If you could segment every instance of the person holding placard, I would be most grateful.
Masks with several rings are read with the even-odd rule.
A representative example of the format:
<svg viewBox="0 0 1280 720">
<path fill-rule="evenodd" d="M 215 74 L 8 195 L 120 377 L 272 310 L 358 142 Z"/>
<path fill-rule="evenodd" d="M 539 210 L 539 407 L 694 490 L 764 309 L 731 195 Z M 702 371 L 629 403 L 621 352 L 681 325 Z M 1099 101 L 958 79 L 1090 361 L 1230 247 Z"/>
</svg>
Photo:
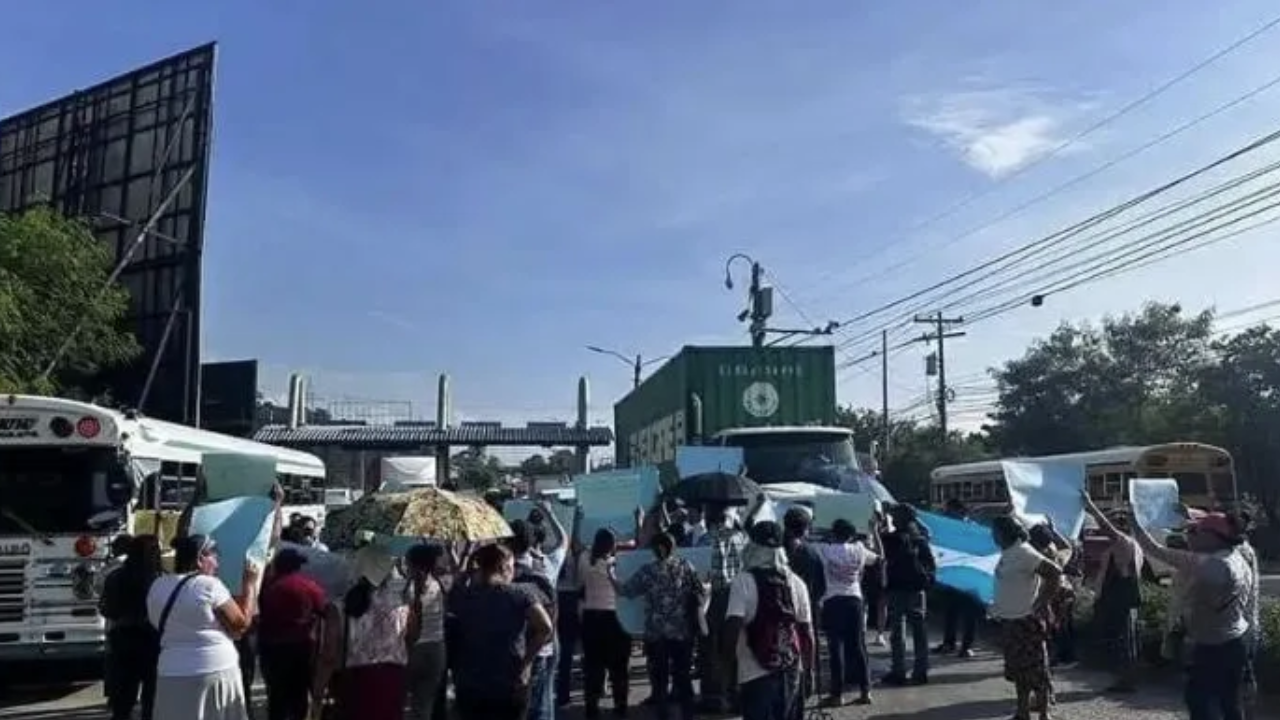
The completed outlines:
<svg viewBox="0 0 1280 720">
<path fill-rule="evenodd" d="M 248 631 L 257 609 L 257 590 L 261 571 L 253 562 L 245 562 L 241 596 L 235 597 L 217 577 L 218 559 L 217 548 L 212 539 L 202 535 L 189 535 L 174 540 L 176 574 L 160 577 L 152 583 L 147 599 L 148 615 L 160 638 L 160 648 L 154 709 L 154 720 L 245 720 L 248 716 L 247 689 L 244 685 L 239 666 L 239 656 L 234 641 Z"/>
<path fill-rule="evenodd" d="M 851 522 L 840 518 L 833 524 L 829 540 L 814 546 L 822 562 L 825 578 L 825 593 L 821 601 L 821 624 L 826 635 L 831 669 L 830 684 L 825 704 L 831 708 L 843 705 L 843 690 L 855 685 L 859 693 L 857 704 L 871 704 L 869 668 L 864 625 L 865 610 L 862 593 L 862 577 L 865 571 L 881 562 L 880 539 L 873 522 L 869 535 L 871 549 L 861 542 Z"/>
</svg>

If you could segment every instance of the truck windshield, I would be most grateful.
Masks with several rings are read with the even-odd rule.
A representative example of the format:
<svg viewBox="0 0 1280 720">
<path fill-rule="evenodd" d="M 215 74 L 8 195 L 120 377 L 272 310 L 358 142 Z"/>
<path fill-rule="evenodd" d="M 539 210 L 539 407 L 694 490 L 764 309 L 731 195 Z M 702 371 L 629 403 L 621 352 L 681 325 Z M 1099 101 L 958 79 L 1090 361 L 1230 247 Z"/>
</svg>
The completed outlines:
<svg viewBox="0 0 1280 720">
<path fill-rule="evenodd" d="M 844 480 L 857 472 L 859 468 L 851 438 L 846 433 L 810 432 L 748 433 L 725 436 L 724 445 L 743 447 L 747 475 L 759 484 L 772 484 L 792 482 L 804 482 L 837 489 Z"/>
<path fill-rule="evenodd" d="M 0 448 L 0 535 L 43 535 L 61 533 L 76 533 L 91 530 L 90 520 L 100 513 L 121 509 L 112 502 L 112 498 L 128 498 L 130 481 L 114 448 L 21 447 L 17 448 Z"/>
</svg>

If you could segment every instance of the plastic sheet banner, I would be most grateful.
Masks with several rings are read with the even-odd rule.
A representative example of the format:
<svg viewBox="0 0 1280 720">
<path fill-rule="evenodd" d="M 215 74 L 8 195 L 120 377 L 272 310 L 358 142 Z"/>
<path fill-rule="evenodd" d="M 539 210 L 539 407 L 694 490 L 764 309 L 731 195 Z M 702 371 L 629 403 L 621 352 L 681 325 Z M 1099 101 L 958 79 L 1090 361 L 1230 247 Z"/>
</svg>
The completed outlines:
<svg viewBox="0 0 1280 720">
<path fill-rule="evenodd" d="M 1160 478 L 1158 479 L 1130 479 L 1128 485 L 1129 500 L 1133 510 L 1134 518 L 1138 525 L 1149 532 L 1172 530 L 1181 526 L 1185 523 L 1178 485 L 1176 479 Z"/>
<path fill-rule="evenodd" d="M 617 599 L 617 612 L 620 624 L 630 635 L 639 636 L 644 635 L 644 625 L 647 602 L 644 598 L 625 598 L 620 595 Z M 619 582 L 623 584 L 645 565 L 655 560 L 656 556 L 649 550 L 631 550 L 617 553 L 615 569 Z M 690 562 L 704 583 L 708 583 L 711 566 L 711 547 L 695 547 L 693 548 L 677 548 L 676 553 Z"/>
<path fill-rule="evenodd" d="M 264 567 L 268 558 L 270 536 L 274 518 L 274 502 L 268 497 L 240 497 L 195 507 L 191 516 L 190 533 L 206 535 L 216 541 L 218 552 L 218 576 L 234 595 L 240 592 L 246 560 L 253 560 L 260 568 Z"/>
<path fill-rule="evenodd" d="M 1002 461 L 1002 466 L 1014 512 L 1024 523 L 1037 524 L 1050 519 L 1058 531 L 1068 538 L 1078 537 L 1083 526 L 1085 515 L 1083 500 L 1086 473 L 1084 464 L 1080 462 L 1042 461 Z"/>
<path fill-rule="evenodd" d="M 575 476 L 573 484 L 578 504 L 582 509 L 582 517 L 579 526 L 579 541 L 588 545 L 600 528 L 610 528 L 620 540 L 631 540 L 635 534 L 635 510 L 640 507 L 649 512 L 656 502 L 660 489 L 658 469 L 654 465 L 636 468 L 608 471 Z"/>
<path fill-rule="evenodd" d="M 843 519 L 851 523 L 857 532 L 865 532 L 869 526 L 876 509 L 876 501 L 871 495 L 864 493 L 835 493 L 822 496 L 814 502 L 814 528 L 830 529 L 837 520 Z"/>
<path fill-rule="evenodd" d="M 682 479 L 701 474 L 719 472 L 738 474 L 742 471 L 744 460 L 744 448 L 728 446 L 680 446 L 676 448 L 675 463 L 679 478 Z"/>
<path fill-rule="evenodd" d="M 205 482 L 207 500 L 216 501 L 239 497 L 268 497 L 277 481 L 275 458 L 270 456 L 237 453 L 207 452 L 202 455 L 201 471 Z"/>
<path fill-rule="evenodd" d="M 991 604 L 994 598 L 995 570 L 1000 554 L 988 527 L 977 523 L 960 520 L 928 512 L 918 512 L 918 520 L 929 530 L 931 547 L 937 567 L 936 583 L 975 597 L 985 605 Z"/>
</svg>

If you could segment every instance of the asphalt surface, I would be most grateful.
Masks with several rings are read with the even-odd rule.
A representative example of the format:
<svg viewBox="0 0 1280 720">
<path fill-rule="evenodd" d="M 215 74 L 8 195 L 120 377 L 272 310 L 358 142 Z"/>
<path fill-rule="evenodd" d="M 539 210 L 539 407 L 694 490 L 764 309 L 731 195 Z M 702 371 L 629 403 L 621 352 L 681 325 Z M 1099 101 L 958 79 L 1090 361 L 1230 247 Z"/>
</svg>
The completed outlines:
<svg viewBox="0 0 1280 720">
<path fill-rule="evenodd" d="M 823 714 L 809 712 L 808 720 L 846 720 L 874 717 L 878 720 L 1007 720 L 1012 714 L 1011 686 L 1002 679 L 999 657 L 991 652 L 981 652 L 969 660 L 945 659 L 935 661 L 929 686 L 878 689 L 871 707 L 846 706 Z M 93 668 L 63 669 L 13 679 L 0 698 L 0 720 L 107 720 L 100 684 L 93 680 Z M 1149 686 L 1130 696 L 1108 696 L 1099 692 L 1108 679 L 1093 671 L 1073 669 L 1058 673 L 1056 681 L 1057 705 L 1054 718 L 1089 720 L 1174 720 L 1185 716 L 1177 686 L 1168 683 Z M 633 702 L 638 702 L 649 693 L 636 666 L 632 692 Z M 582 716 L 577 696 L 563 719 L 576 720 Z M 873 648 L 873 662 L 882 667 L 887 659 L 885 649 Z M 646 711 L 632 711 L 632 718 L 648 718 Z M 266 718 L 259 701 L 258 719 Z M 1259 718 L 1278 717 L 1269 713 L 1258 713 Z M 261 701 L 261 688 L 254 693 Z"/>
</svg>

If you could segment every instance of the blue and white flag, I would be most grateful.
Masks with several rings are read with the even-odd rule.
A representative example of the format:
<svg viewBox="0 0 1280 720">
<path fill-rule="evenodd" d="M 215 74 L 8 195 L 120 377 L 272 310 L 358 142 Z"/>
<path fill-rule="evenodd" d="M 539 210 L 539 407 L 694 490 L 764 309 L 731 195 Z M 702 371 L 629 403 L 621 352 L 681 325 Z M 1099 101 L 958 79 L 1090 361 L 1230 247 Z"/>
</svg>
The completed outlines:
<svg viewBox="0 0 1280 720">
<path fill-rule="evenodd" d="M 926 512 L 918 512 L 918 519 L 928 530 L 937 569 L 936 580 L 938 584 L 972 595 L 985 605 L 991 604 L 994 598 L 995 568 L 1000 556 L 1000 551 L 992 537 L 990 528 L 980 524 Z"/>
</svg>

